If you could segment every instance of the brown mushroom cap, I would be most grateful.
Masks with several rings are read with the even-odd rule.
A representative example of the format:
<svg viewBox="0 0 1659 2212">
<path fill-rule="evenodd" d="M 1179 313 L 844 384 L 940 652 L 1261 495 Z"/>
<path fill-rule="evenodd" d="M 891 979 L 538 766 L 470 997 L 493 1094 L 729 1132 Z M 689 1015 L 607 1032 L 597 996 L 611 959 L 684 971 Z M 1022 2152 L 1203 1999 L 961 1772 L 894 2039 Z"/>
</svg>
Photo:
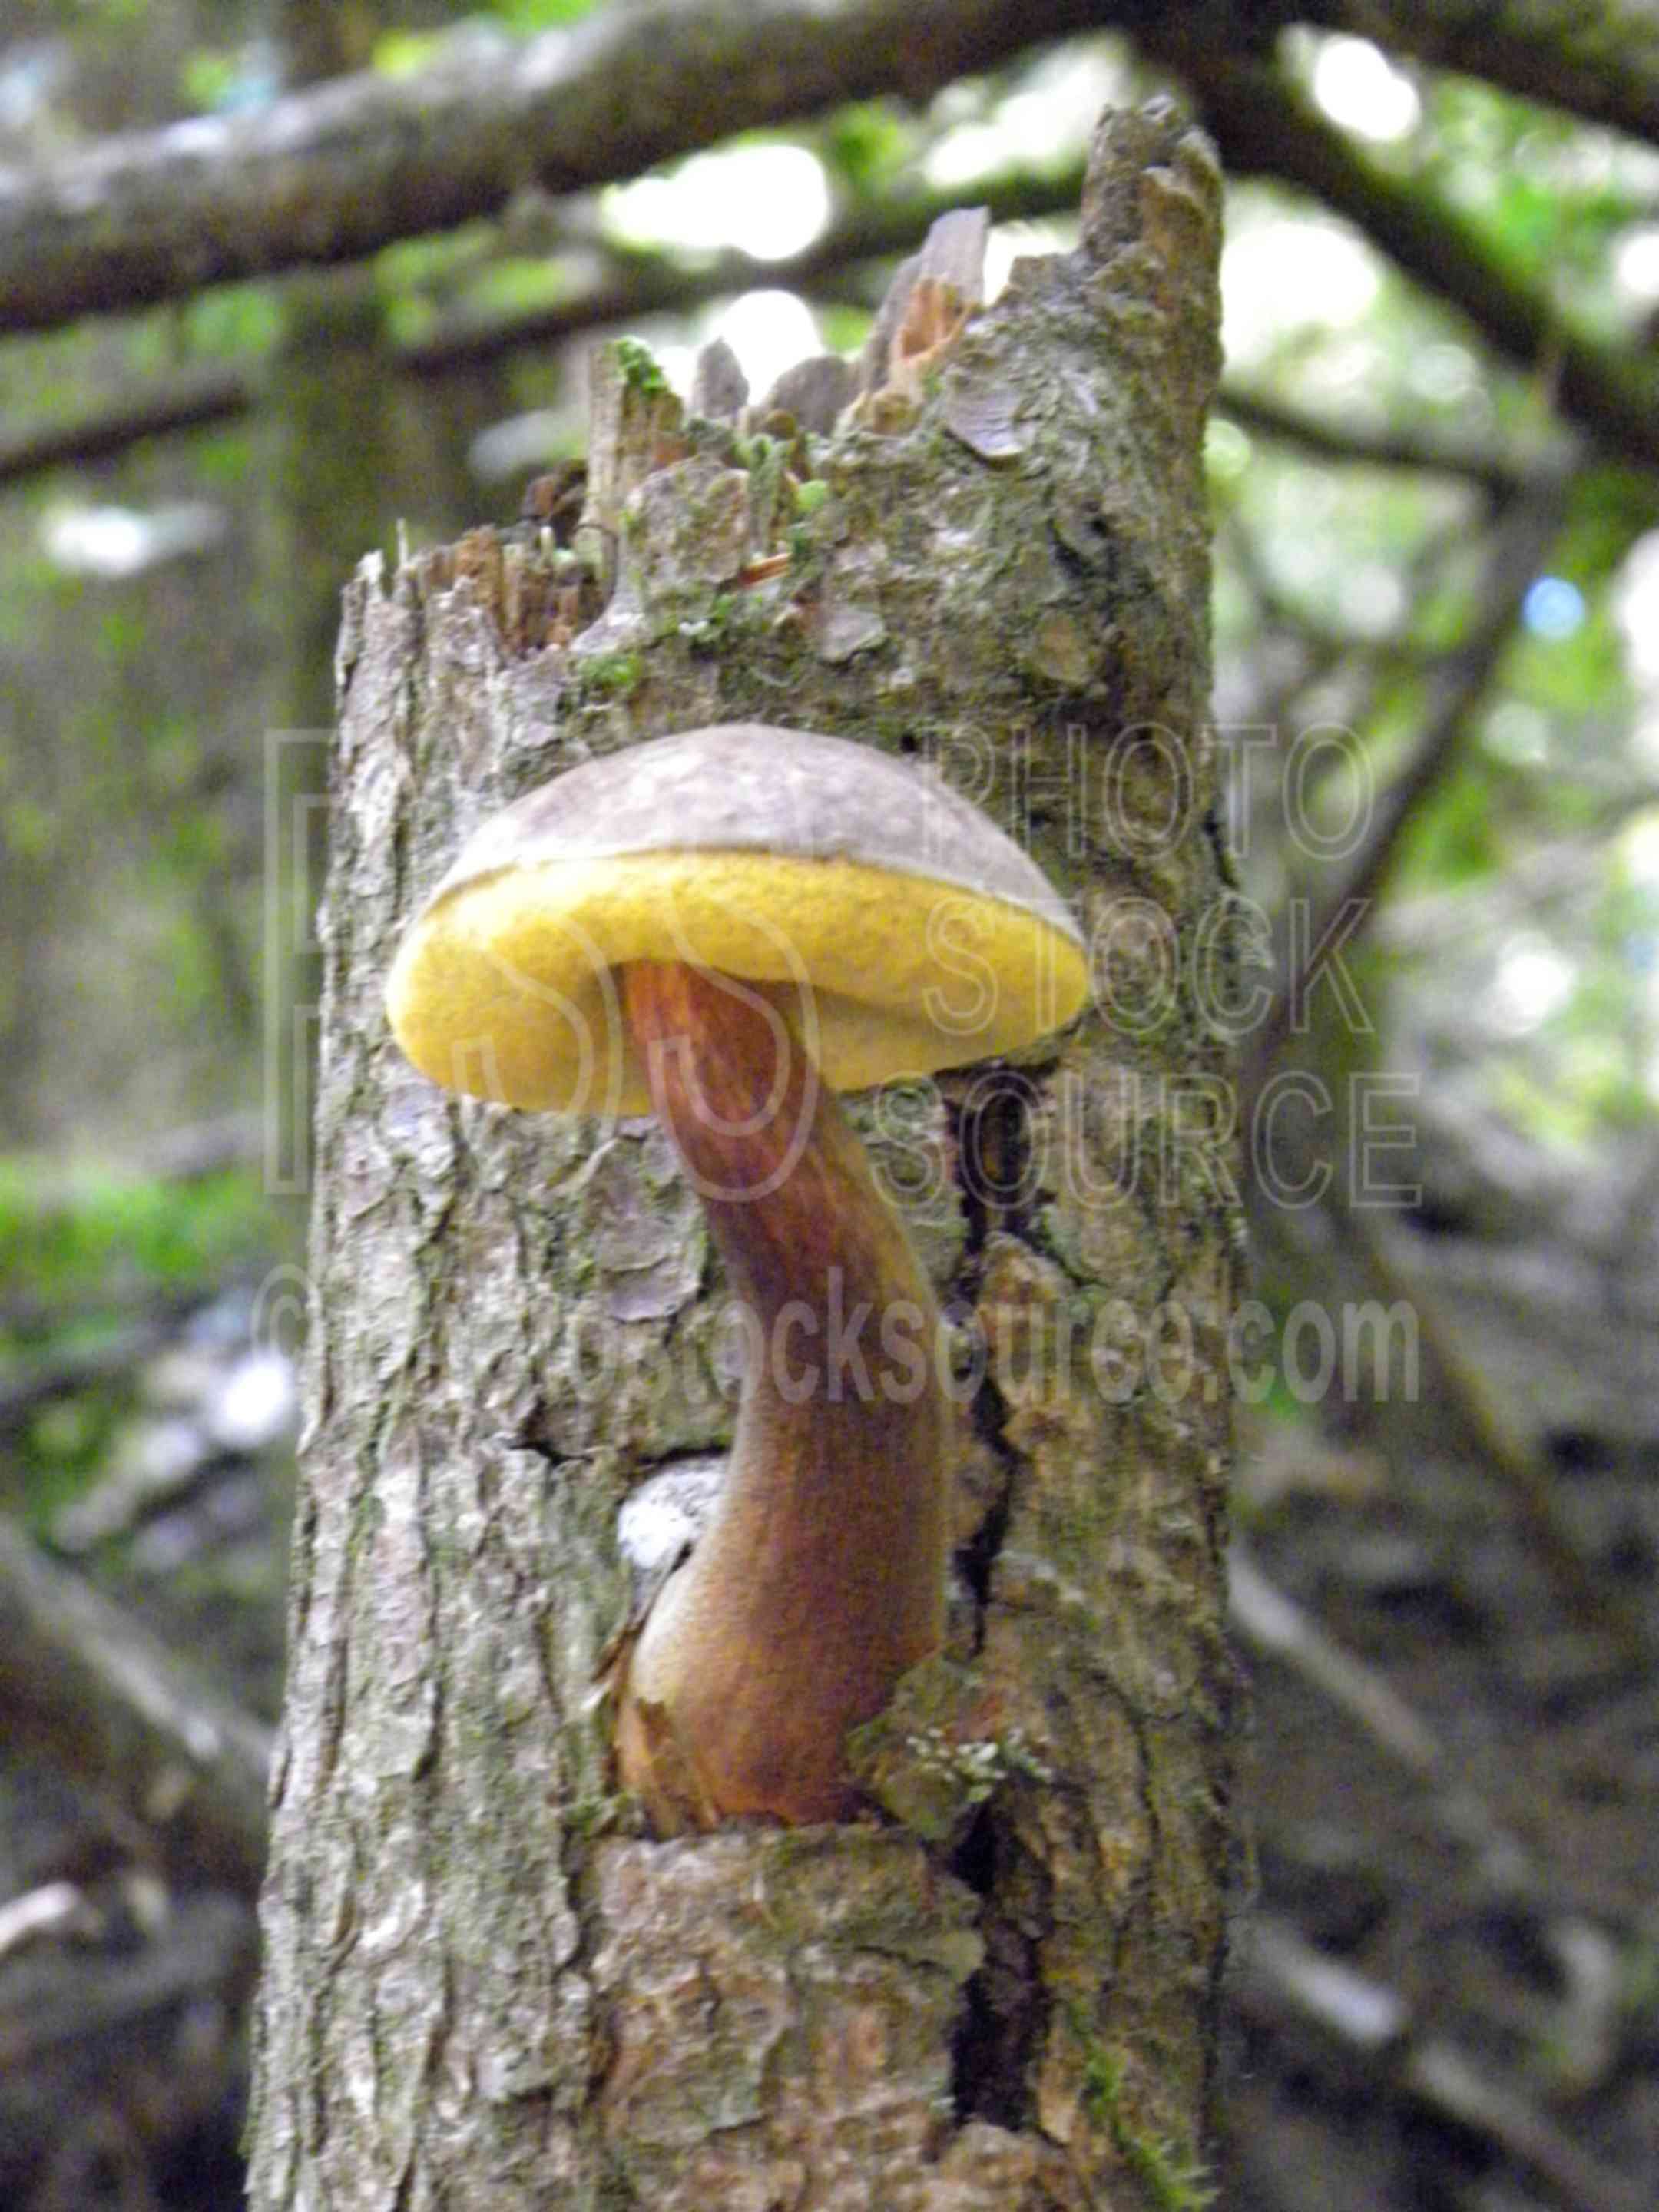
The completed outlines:
<svg viewBox="0 0 1659 2212">
<path fill-rule="evenodd" d="M 814 733 L 742 723 L 672 735 L 575 768 L 482 824 L 410 929 L 387 981 L 387 1007 L 398 1042 L 421 1072 L 445 1086 L 523 1108 L 625 1113 L 649 1111 L 648 1091 L 622 1014 L 614 971 L 632 960 L 678 961 L 738 978 L 786 1008 L 830 1085 L 848 1090 L 1021 1048 L 1074 1017 L 1087 994 L 1087 963 L 1076 924 L 1039 869 L 975 807 L 932 776 L 859 744 Z"/>
</svg>

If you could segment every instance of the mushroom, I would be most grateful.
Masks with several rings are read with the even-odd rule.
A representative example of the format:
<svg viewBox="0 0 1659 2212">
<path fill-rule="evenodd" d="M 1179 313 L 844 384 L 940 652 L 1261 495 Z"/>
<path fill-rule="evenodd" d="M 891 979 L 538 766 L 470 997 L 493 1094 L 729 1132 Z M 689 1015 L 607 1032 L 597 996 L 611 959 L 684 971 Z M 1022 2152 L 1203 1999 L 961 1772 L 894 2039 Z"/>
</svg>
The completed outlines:
<svg viewBox="0 0 1659 2212">
<path fill-rule="evenodd" d="M 710 1525 L 620 1648 L 614 1672 L 617 1771 L 663 1833 L 756 1813 L 796 1823 L 848 1818 L 858 1802 L 843 1749 L 847 1730 L 882 1710 L 901 1675 L 940 1645 L 949 1524 L 947 1415 L 939 1314 L 926 1275 L 833 1093 L 1022 1048 L 1073 1018 L 1086 996 L 1087 966 L 1076 926 L 1040 870 L 974 806 L 935 778 L 860 745 L 820 735 L 744 723 L 671 736 L 576 767 L 483 824 L 408 933 L 387 984 L 391 1025 L 410 1060 L 434 1082 L 521 1108 L 657 1114 L 698 1194 L 746 1322 L 747 1358 L 727 1474 Z"/>
</svg>

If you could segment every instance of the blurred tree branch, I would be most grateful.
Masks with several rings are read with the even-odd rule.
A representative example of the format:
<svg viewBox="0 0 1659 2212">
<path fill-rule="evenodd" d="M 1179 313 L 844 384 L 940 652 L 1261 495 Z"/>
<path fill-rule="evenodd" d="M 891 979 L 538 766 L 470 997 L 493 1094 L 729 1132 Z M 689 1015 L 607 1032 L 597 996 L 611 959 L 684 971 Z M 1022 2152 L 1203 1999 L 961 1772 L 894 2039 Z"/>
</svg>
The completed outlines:
<svg viewBox="0 0 1659 2212">
<path fill-rule="evenodd" d="M 458 312 L 392 352 L 395 373 L 417 377 L 441 375 L 532 347 L 556 345 L 588 331 L 653 315 L 678 313 L 764 284 L 793 287 L 810 295 L 841 289 L 866 265 L 896 258 L 963 196 L 954 191 L 912 194 L 842 210 L 826 230 L 800 253 L 766 263 L 734 249 L 686 264 L 663 251 L 605 243 L 599 273 L 564 301 L 486 319 Z M 260 369 L 217 363 L 194 368 L 63 422 L 24 422 L 0 437 L 0 484 L 67 462 L 102 459 L 150 437 L 233 419 L 258 407 L 262 392 Z M 1248 430 L 1297 445 L 1319 459 L 1458 475 L 1502 498 L 1527 489 L 1547 464 L 1486 447 L 1400 431 L 1373 431 L 1355 424 L 1337 425 L 1260 394 L 1229 387 L 1218 410 Z M 1033 221 L 1075 210 L 1081 183 L 1080 164 L 1050 173 L 1009 171 L 975 185 L 972 196 L 996 222 Z M 547 245 L 555 252 L 562 241 L 556 233 Z"/>
<path fill-rule="evenodd" d="M 1589 8 L 1580 0 L 1532 0 L 1525 9 L 1495 8 L 1481 0 L 1302 0 L 1287 15 L 1327 30 L 1358 34 L 1431 66 L 1483 78 L 1516 95 L 1566 110 L 1583 118 L 1659 143 L 1659 15 L 1647 0 L 1601 0 Z"/>
<path fill-rule="evenodd" d="M 1308 954 L 1298 972 L 1291 973 L 1249 1044 L 1241 1077 L 1247 1119 L 1288 1036 L 1306 1024 L 1305 1000 L 1312 979 L 1328 954 L 1324 948 L 1347 943 L 1368 921 L 1376 893 L 1389 871 L 1413 811 L 1448 771 L 1455 757 L 1471 708 L 1486 690 L 1512 633 L 1522 599 L 1560 526 L 1565 509 L 1565 484 L 1559 482 L 1515 501 L 1493 537 L 1478 603 L 1462 641 L 1441 657 L 1430 675 L 1431 691 L 1416 744 L 1403 768 L 1378 798 L 1367 834 L 1307 924 Z"/>
<path fill-rule="evenodd" d="M 416 339 L 390 349 L 392 372 L 414 377 L 438 376 L 495 359 L 520 349 L 549 347 L 611 325 L 688 309 L 759 286 L 793 285 L 810 294 L 841 285 L 866 264 L 898 258 L 945 213 L 962 204 L 961 191 L 905 194 L 875 204 L 846 209 L 807 250 L 782 260 L 764 261 L 732 249 L 686 265 L 665 251 L 604 245 L 602 267 L 594 279 L 556 304 L 485 319 L 457 313 Z M 22 423 L 0 435 L 0 484 L 65 463 L 104 459 L 147 438 L 231 420 L 253 410 L 262 402 L 263 371 L 255 364 L 216 363 L 188 370 L 65 420 Z M 976 187 L 975 196 L 998 223 L 1075 213 L 1084 176 L 1081 161 L 1047 173 L 1010 171 Z"/>
<path fill-rule="evenodd" d="M 1642 1606 L 1612 1580 L 1575 1531 L 1552 1473 L 1522 1414 L 1466 1348 L 1453 1322 L 1420 1278 L 1407 1285 L 1396 1266 L 1386 1232 L 1364 1206 L 1338 1202 L 1334 1195 L 1326 1211 L 1335 1228 L 1350 1241 L 1388 1299 L 1409 1298 L 1446 1407 L 1479 1461 L 1497 1474 L 1505 1499 L 1516 1510 L 1565 1607 L 1577 1622 L 1606 1642 L 1620 1665 L 1640 1680 L 1655 1661 L 1654 1641 Z"/>
<path fill-rule="evenodd" d="M 1415 2019 L 1397 1990 L 1323 1954 L 1285 1922 L 1259 1915 L 1243 1948 L 1237 1987 L 1243 2011 L 1268 2031 L 1295 2035 L 1328 2056 L 1339 2054 L 1369 2076 L 1380 2076 L 1404 2106 L 1423 2108 L 1492 2142 L 1579 2212 L 1642 2212 L 1650 2199 L 1641 2184 L 1589 2153 L 1568 2135 L 1534 2094 L 1490 2071 L 1490 2059 L 1474 2057 L 1463 2045 Z"/>
<path fill-rule="evenodd" d="M 844 210 L 806 249 L 787 258 L 763 261 L 733 248 L 684 264 L 665 251 L 605 245 L 604 269 L 595 282 L 556 304 L 484 322 L 456 318 L 399 349 L 398 365 L 410 374 L 430 374 L 490 360 L 520 347 L 556 343 L 589 329 L 655 314 L 678 313 L 763 285 L 820 294 L 866 263 L 895 260 L 911 252 L 937 219 L 969 201 L 987 207 L 993 222 L 1029 221 L 1055 215 L 1074 216 L 1082 187 L 1084 167 L 1080 161 L 1043 173 L 1012 171 L 963 189 L 898 196 Z"/>
<path fill-rule="evenodd" d="M 1416 183 L 1392 175 L 1363 155 L 1272 64 L 1242 58 L 1234 47 L 1183 37 L 1178 21 L 1155 40 L 1156 52 L 1189 83 L 1231 175 L 1267 174 L 1302 187 L 1353 223 L 1416 283 L 1462 313 L 1497 350 L 1540 375 L 1556 404 L 1604 446 L 1648 467 L 1659 466 L 1659 362 L 1637 345 L 1608 343 L 1569 325 L 1541 286 L 1529 283 L 1504 264 L 1460 212 Z"/>
<path fill-rule="evenodd" d="M 0 1697 L 10 1748 L 33 1748 L 48 1756 L 158 1839 L 170 1868 L 198 1881 L 204 1871 L 245 1896 L 256 1892 L 264 1859 L 270 1735 L 263 1726 L 217 1698 L 147 1633 L 79 1577 L 52 1565 L 17 1531 L 0 1519 Z"/>
<path fill-rule="evenodd" d="M 22 1433 L 41 1407 L 83 1389 L 120 1378 L 165 1342 L 167 1328 L 178 1316 L 169 1303 L 147 1290 L 140 1315 L 119 1329 L 86 1343 L 71 1340 L 54 1346 L 41 1361 L 0 1383 L 0 1446 Z M 44 1310 L 37 1303 L 8 1301 L 0 1307 L 0 1326 L 18 1329 L 40 1327 Z"/>
<path fill-rule="evenodd" d="M 1565 898 L 1579 896 L 1605 879 L 1610 863 L 1606 847 L 1635 814 L 1659 807 L 1659 784 L 1642 782 L 1613 793 L 1598 805 L 1594 820 L 1571 833 L 1508 856 L 1500 874 L 1392 902 L 1376 927 L 1376 938 L 1389 951 L 1425 957 L 1457 934 L 1484 937 Z"/>
<path fill-rule="evenodd" d="M 61 464 L 104 459 L 148 437 L 198 427 L 233 418 L 248 410 L 256 395 L 252 374 L 231 365 L 213 365 L 184 371 L 142 392 L 60 421 L 25 423 L 0 433 L 0 484 Z"/>
<path fill-rule="evenodd" d="M 1340 424 L 1261 393 L 1224 386 L 1216 411 L 1247 431 L 1299 447 L 1320 461 L 1446 474 L 1468 479 L 1500 499 L 1513 497 L 1539 482 L 1541 463 L 1509 453 L 1496 446 L 1468 441 L 1457 441 L 1413 429 L 1379 430 L 1351 422 Z"/>
<path fill-rule="evenodd" d="M 22 331 L 185 296 L 216 283 L 360 258 L 390 243 L 496 214 L 530 183 L 562 194 L 623 179 L 740 131 L 792 120 L 849 100 L 891 92 L 917 100 L 1044 40 L 1109 25 L 1115 11 L 1079 0 L 672 0 L 664 6 L 608 9 L 575 27 L 522 41 L 475 40 L 409 78 L 358 73 L 285 98 L 252 113 L 112 137 L 88 151 L 33 172 L 0 173 L 0 331 Z"/>
<path fill-rule="evenodd" d="M 1189 80 L 1236 171 L 1263 170 L 1304 185 L 1358 222 L 1422 283 L 1449 294 L 1505 352 L 1532 361 L 1559 343 L 1565 401 L 1650 462 L 1659 455 L 1659 374 L 1586 337 L 1558 330 L 1547 303 L 1500 269 L 1455 214 L 1369 165 L 1297 96 L 1269 58 L 1276 30 L 1297 19 L 1384 40 L 1401 52 L 1651 140 L 1659 130 L 1659 21 L 1647 7 L 1587 9 L 1571 0 L 1540 0 L 1520 26 L 1455 0 L 1416 8 L 1356 0 L 1309 6 L 1154 6 L 1150 0 L 665 0 L 665 5 L 619 9 L 520 43 L 483 38 L 459 45 L 423 72 L 397 79 L 364 70 L 286 97 L 254 113 L 121 135 L 40 170 L 0 172 L 0 331 L 46 330 L 84 314 L 131 310 L 223 282 L 363 257 L 392 242 L 497 214 L 527 184 L 562 194 L 620 179 L 737 131 L 790 121 L 848 100 L 891 93 L 915 101 L 1043 42 L 1087 31 L 1123 31 Z"/>
</svg>

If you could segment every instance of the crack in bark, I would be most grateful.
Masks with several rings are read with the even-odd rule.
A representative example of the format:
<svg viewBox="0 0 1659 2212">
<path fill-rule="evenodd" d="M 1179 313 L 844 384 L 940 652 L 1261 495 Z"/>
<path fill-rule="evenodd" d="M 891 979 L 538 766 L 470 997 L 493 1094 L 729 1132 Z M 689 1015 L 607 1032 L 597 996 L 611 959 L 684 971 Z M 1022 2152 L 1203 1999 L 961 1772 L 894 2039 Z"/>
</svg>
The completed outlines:
<svg viewBox="0 0 1659 2212">
<path fill-rule="evenodd" d="M 1042 2013 L 1036 1937 L 1020 1930 L 1011 1916 L 998 1911 L 999 1863 L 1011 1839 L 994 1803 L 986 1807 L 951 1862 L 951 1871 L 986 1901 L 981 1931 L 986 1946 L 986 1962 L 969 1981 L 951 2055 L 953 2112 L 959 2124 L 977 2118 L 1017 2131 L 1029 2124 L 1030 2115 L 1030 2072 Z"/>
</svg>

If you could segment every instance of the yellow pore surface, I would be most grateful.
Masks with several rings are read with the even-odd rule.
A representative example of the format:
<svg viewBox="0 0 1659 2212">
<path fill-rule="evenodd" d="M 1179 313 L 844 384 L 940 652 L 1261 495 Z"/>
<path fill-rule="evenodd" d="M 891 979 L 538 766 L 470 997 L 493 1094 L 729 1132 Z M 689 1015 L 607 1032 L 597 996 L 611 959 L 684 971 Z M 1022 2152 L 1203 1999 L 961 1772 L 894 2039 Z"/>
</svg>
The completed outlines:
<svg viewBox="0 0 1659 2212">
<path fill-rule="evenodd" d="M 550 860 L 502 869 L 445 891 L 420 915 L 399 951 L 387 987 L 387 1008 L 397 1040 L 416 1068 L 443 1086 L 524 1109 L 632 1115 L 651 1111 L 647 1086 L 624 1024 L 617 970 L 631 961 L 682 961 L 751 983 L 782 1007 L 834 1088 L 854 1089 L 1018 1049 L 1073 1018 L 1087 996 L 1087 962 L 1080 945 L 1038 915 L 951 885 L 846 860 L 785 858 L 741 851 L 666 851 L 619 857 Z"/>
</svg>

